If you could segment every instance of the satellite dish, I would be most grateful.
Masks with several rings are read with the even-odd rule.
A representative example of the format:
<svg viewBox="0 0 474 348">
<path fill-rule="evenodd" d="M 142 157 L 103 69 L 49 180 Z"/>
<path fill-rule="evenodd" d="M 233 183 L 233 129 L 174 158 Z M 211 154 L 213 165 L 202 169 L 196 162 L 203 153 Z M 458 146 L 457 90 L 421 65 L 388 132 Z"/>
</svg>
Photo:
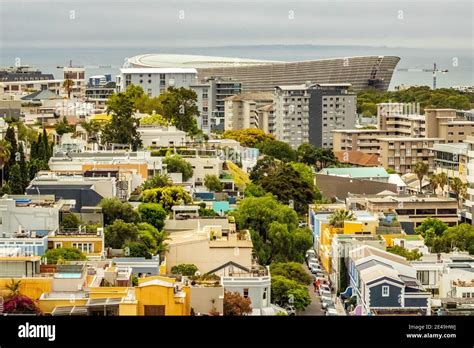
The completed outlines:
<svg viewBox="0 0 474 348">
<path fill-rule="evenodd" d="M 196 271 L 195 274 L 195 276 L 199 276 L 202 274 L 198 271 Z"/>
</svg>

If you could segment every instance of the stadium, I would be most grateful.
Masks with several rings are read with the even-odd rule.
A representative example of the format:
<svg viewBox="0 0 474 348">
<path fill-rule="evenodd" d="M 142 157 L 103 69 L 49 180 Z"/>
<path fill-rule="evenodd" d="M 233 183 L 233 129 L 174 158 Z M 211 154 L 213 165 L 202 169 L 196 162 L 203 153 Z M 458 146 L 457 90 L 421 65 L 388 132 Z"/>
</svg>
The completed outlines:
<svg viewBox="0 0 474 348">
<path fill-rule="evenodd" d="M 239 58 L 220 57 L 189 55 L 161 54 L 146 54 L 129 58 L 127 66 L 137 68 L 141 67 L 152 68 L 197 68 L 199 79 L 216 76 L 232 79 L 241 82 L 243 91 L 272 91 L 276 85 L 292 85 L 301 84 L 309 81 L 313 83 L 350 83 L 355 92 L 372 87 L 384 91 L 388 90 L 393 73 L 400 58 L 395 56 L 370 56 L 348 57 L 303 61 L 288 62 Z"/>
</svg>

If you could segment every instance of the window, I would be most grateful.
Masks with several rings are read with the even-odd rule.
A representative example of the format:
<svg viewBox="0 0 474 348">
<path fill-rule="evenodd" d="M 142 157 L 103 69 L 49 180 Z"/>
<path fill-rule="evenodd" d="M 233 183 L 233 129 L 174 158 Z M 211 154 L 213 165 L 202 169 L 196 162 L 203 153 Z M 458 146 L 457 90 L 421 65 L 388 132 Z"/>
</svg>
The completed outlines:
<svg viewBox="0 0 474 348">
<path fill-rule="evenodd" d="M 93 253 L 93 243 L 72 243 L 72 247 L 80 250 L 85 253 Z"/>
<path fill-rule="evenodd" d="M 263 300 L 266 300 L 267 298 L 267 288 L 264 288 L 263 295 Z"/>
<path fill-rule="evenodd" d="M 388 297 L 389 295 L 389 286 L 382 286 L 382 297 Z"/>
<path fill-rule="evenodd" d="M 62 248 L 62 242 L 54 242 L 54 248 Z"/>
<path fill-rule="evenodd" d="M 417 274 L 417 278 L 423 286 L 424 285 L 428 285 L 429 283 L 429 271 L 418 271 Z"/>
<path fill-rule="evenodd" d="M 243 290 L 243 294 L 244 298 L 248 298 L 249 294 L 249 290 L 248 288 L 244 288 Z"/>
</svg>

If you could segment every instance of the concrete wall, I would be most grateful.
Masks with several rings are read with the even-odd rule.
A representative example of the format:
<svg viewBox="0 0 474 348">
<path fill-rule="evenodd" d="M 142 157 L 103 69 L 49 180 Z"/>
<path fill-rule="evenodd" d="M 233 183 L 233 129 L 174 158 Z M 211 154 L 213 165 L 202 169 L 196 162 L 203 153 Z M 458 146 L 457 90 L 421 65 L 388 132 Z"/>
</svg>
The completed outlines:
<svg viewBox="0 0 474 348">
<path fill-rule="evenodd" d="M 207 314 L 213 311 L 216 311 L 223 315 L 223 308 L 224 288 L 219 286 L 219 287 L 190 287 L 191 303 L 191 308 L 193 308 L 195 313 Z"/>
<path fill-rule="evenodd" d="M 360 179 L 354 179 L 350 178 L 319 174 L 316 174 L 316 183 L 322 194 L 326 197 L 336 197 L 339 199 L 343 199 L 347 198 L 349 192 L 356 194 L 376 194 L 385 190 L 388 190 L 397 193 L 397 185 L 382 182 Z"/>
</svg>

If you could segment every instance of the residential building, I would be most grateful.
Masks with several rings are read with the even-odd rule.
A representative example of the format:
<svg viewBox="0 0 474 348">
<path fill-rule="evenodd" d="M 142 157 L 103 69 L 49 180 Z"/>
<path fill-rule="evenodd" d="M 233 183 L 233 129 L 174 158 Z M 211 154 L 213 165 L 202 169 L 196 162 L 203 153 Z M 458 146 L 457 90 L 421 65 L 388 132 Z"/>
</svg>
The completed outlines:
<svg viewBox="0 0 474 348">
<path fill-rule="evenodd" d="M 45 90 L 51 90 L 56 94 L 60 94 L 62 90 L 62 80 L 56 79 L 54 78 L 53 74 L 47 74 L 28 66 L 21 66 L 17 67 L 6 68 L 0 69 L 0 82 L 4 84 L 5 89 L 5 93 L 12 95 L 17 94 L 22 94 L 34 91 Z"/>
<path fill-rule="evenodd" d="M 195 264 L 201 274 L 207 273 L 214 270 L 230 261 L 250 269 L 252 265 L 252 249 L 253 245 L 248 231 L 234 232 L 226 230 L 219 226 L 205 226 L 200 229 L 194 230 L 188 230 L 170 233 L 168 242 L 169 249 L 166 254 L 166 260 L 167 272 L 170 273 L 172 267 L 181 264 Z"/>
<path fill-rule="evenodd" d="M 156 97 L 165 92 L 170 87 L 179 88 L 181 87 L 188 88 L 197 82 L 197 70 L 193 68 L 158 68 L 143 67 L 139 68 L 124 68 L 120 69 L 121 73 L 117 82 L 117 89 L 120 91 L 125 91 L 131 84 L 142 87 L 145 93 L 146 94 L 151 97 Z"/>
<path fill-rule="evenodd" d="M 115 87 L 109 87 L 106 85 L 93 85 L 91 86 L 87 86 L 85 92 L 85 102 L 94 104 L 94 113 L 101 113 L 106 111 L 108 98 L 115 93 Z"/>
<path fill-rule="evenodd" d="M 4 286 L 13 279 L 18 278 L 34 277 L 40 274 L 41 256 L 26 256 L 18 255 L 20 256 L 6 254 L 6 256 L 4 252 L 0 247 L 0 283 Z"/>
<path fill-rule="evenodd" d="M 251 299 L 252 315 L 275 315 L 275 311 L 271 304 L 271 276 L 269 267 L 250 269 L 246 269 L 238 265 L 233 265 L 232 273 L 230 272 L 221 276 L 221 282 L 225 290 L 231 292 L 237 292 L 245 298 Z"/>
<path fill-rule="evenodd" d="M 108 172 L 105 176 L 101 176 L 99 172 L 90 171 L 83 174 L 71 174 L 48 172 L 39 172 L 26 189 L 26 194 L 38 194 L 53 195 L 57 199 L 61 198 L 76 201 L 73 210 L 80 213 L 83 207 L 98 205 L 103 198 L 113 198 L 118 197 L 126 199 L 130 197 L 131 191 L 124 186 L 130 187 L 131 179 L 122 178 L 118 175 L 118 171 L 114 171 Z M 121 197 L 118 193 L 122 193 Z"/>
<path fill-rule="evenodd" d="M 5 195 L 0 200 L 0 212 L 1 220 L 0 229 L 1 237 L 6 238 L 15 236 L 16 233 L 21 233 L 24 231 L 32 235 L 34 234 L 43 235 L 48 232 L 59 229 L 60 212 L 69 210 L 73 202 L 69 202 L 65 200 L 56 200 L 54 195 Z"/>
<path fill-rule="evenodd" d="M 416 277 L 416 271 L 405 258 L 370 246 L 365 245 L 351 251 L 347 260 L 347 266 L 352 294 L 357 299 L 357 305 L 354 311 L 355 315 L 364 315 L 371 314 L 376 315 L 405 314 L 430 315 L 430 301 L 431 294 L 425 290 Z"/>
<path fill-rule="evenodd" d="M 174 126 L 163 127 L 155 126 L 147 126 L 143 125 L 139 127 L 138 126 L 137 131 L 140 135 L 142 142 L 143 148 L 164 147 L 169 147 L 182 146 L 186 145 L 187 140 L 187 136 L 186 132 L 179 130 Z"/>
<path fill-rule="evenodd" d="M 308 142 L 318 147 L 328 148 L 333 149 L 332 130 L 352 128 L 356 125 L 356 94 L 349 91 L 351 84 L 347 83 L 343 83 L 339 84 L 335 83 L 317 83 L 309 88 L 310 99 L 309 102 L 309 127 Z"/>
<path fill-rule="evenodd" d="M 264 116 L 268 116 L 260 108 L 273 104 L 273 94 L 270 92 L 246 92 L 224 98 L 224 108 L 225 130 L 235 130 L 249 128 L 258 128 L 264 130 L 269 128 L 269 120 Z"/>
<path fill-rule="evenodd" d="M 74 248 L 78 249 L 85 254 L 87 258 L 92 260 L 97 259 L 102 259 L 106 257 L 105 247 L 104 230 L 102 227 L 96 228 L 91 230 L 84 225 L 76 229 L 68 229 L 60 228 L 51 232 L 48 236 L 48 249 L 65 248 Z"/>
<path fill-rule="evenodd" d="M 450 226 L 454 226 L 458 224 L 458 203 L 455 198 L 428 196 L 422 195 L 417 196 L 411 195 L 400 195 L 384 194 L 382 195 L 351 195 L 346 200 L 347 207 L 350 209 L 365 209 L 370 212 L 376 214 L 396 214 L 396 218 L 404 231 L 408 234 L 413 234 L 415 228 L 427 218 L 437 218 L 444 222 Z"/>
<path fill-rule="evenodd" d="M 381 165 L 385 168 L 390 169 L 402 174 L 413 172 L 414 165 L 419 162 L 424 162 L 428 164 L 428 173 L 433 173 L 435 169 L 434 162 L 434 152 L 431 150 L 435 144 L 443 142 L 443 138 L 416 138 L 394 137 L 382 137 L 378 139 L 380 143 L 380 148 L 379 157 Z"/>
<path fill-rule="evenodd" d="M 436 143 L 431 150 L 434 152 L 434 167 L 435 169 L 434 174 L 445 173 L 450 178 L 458 177 L 465 183 L 467 183 L 467 175 L 468 155 L 469 143 L 460 143 L 444 144 Z M 448 184 L 446 185 L 445 190 L 449 190 Z"/>
<path fill-rule="evenodd" d="M 170 54 L 145 54 L 129 58 L 127 63 L 132 67 L 161 68 L 196 68 L 199 80 L 214 76 L 232 79 L 241 83 L 243 91 L 272 91 L 276 85 L 296 85 L 311 81 L 322 83 L 351 83 L 355 92 L 372 87 L 387 91 L 394 70 L 400 58 L 393 56 L 372 56 L 350 57 L 292 62 L 273 61 L 242 58 L 218 57 Z"/>
<path fill-rule="evenodd" d="M 70 89 L 71 95 L 78 98 L 84 98 L 86 88 L 85 69 L 84 67 L 76 66 L 71 65 L 63 67 L 63 76 L 64 80 L 72 80 L 72 85 Z M 67 95 L 69 91 L 65 90 L 65 94 Z"/>
</svg>

